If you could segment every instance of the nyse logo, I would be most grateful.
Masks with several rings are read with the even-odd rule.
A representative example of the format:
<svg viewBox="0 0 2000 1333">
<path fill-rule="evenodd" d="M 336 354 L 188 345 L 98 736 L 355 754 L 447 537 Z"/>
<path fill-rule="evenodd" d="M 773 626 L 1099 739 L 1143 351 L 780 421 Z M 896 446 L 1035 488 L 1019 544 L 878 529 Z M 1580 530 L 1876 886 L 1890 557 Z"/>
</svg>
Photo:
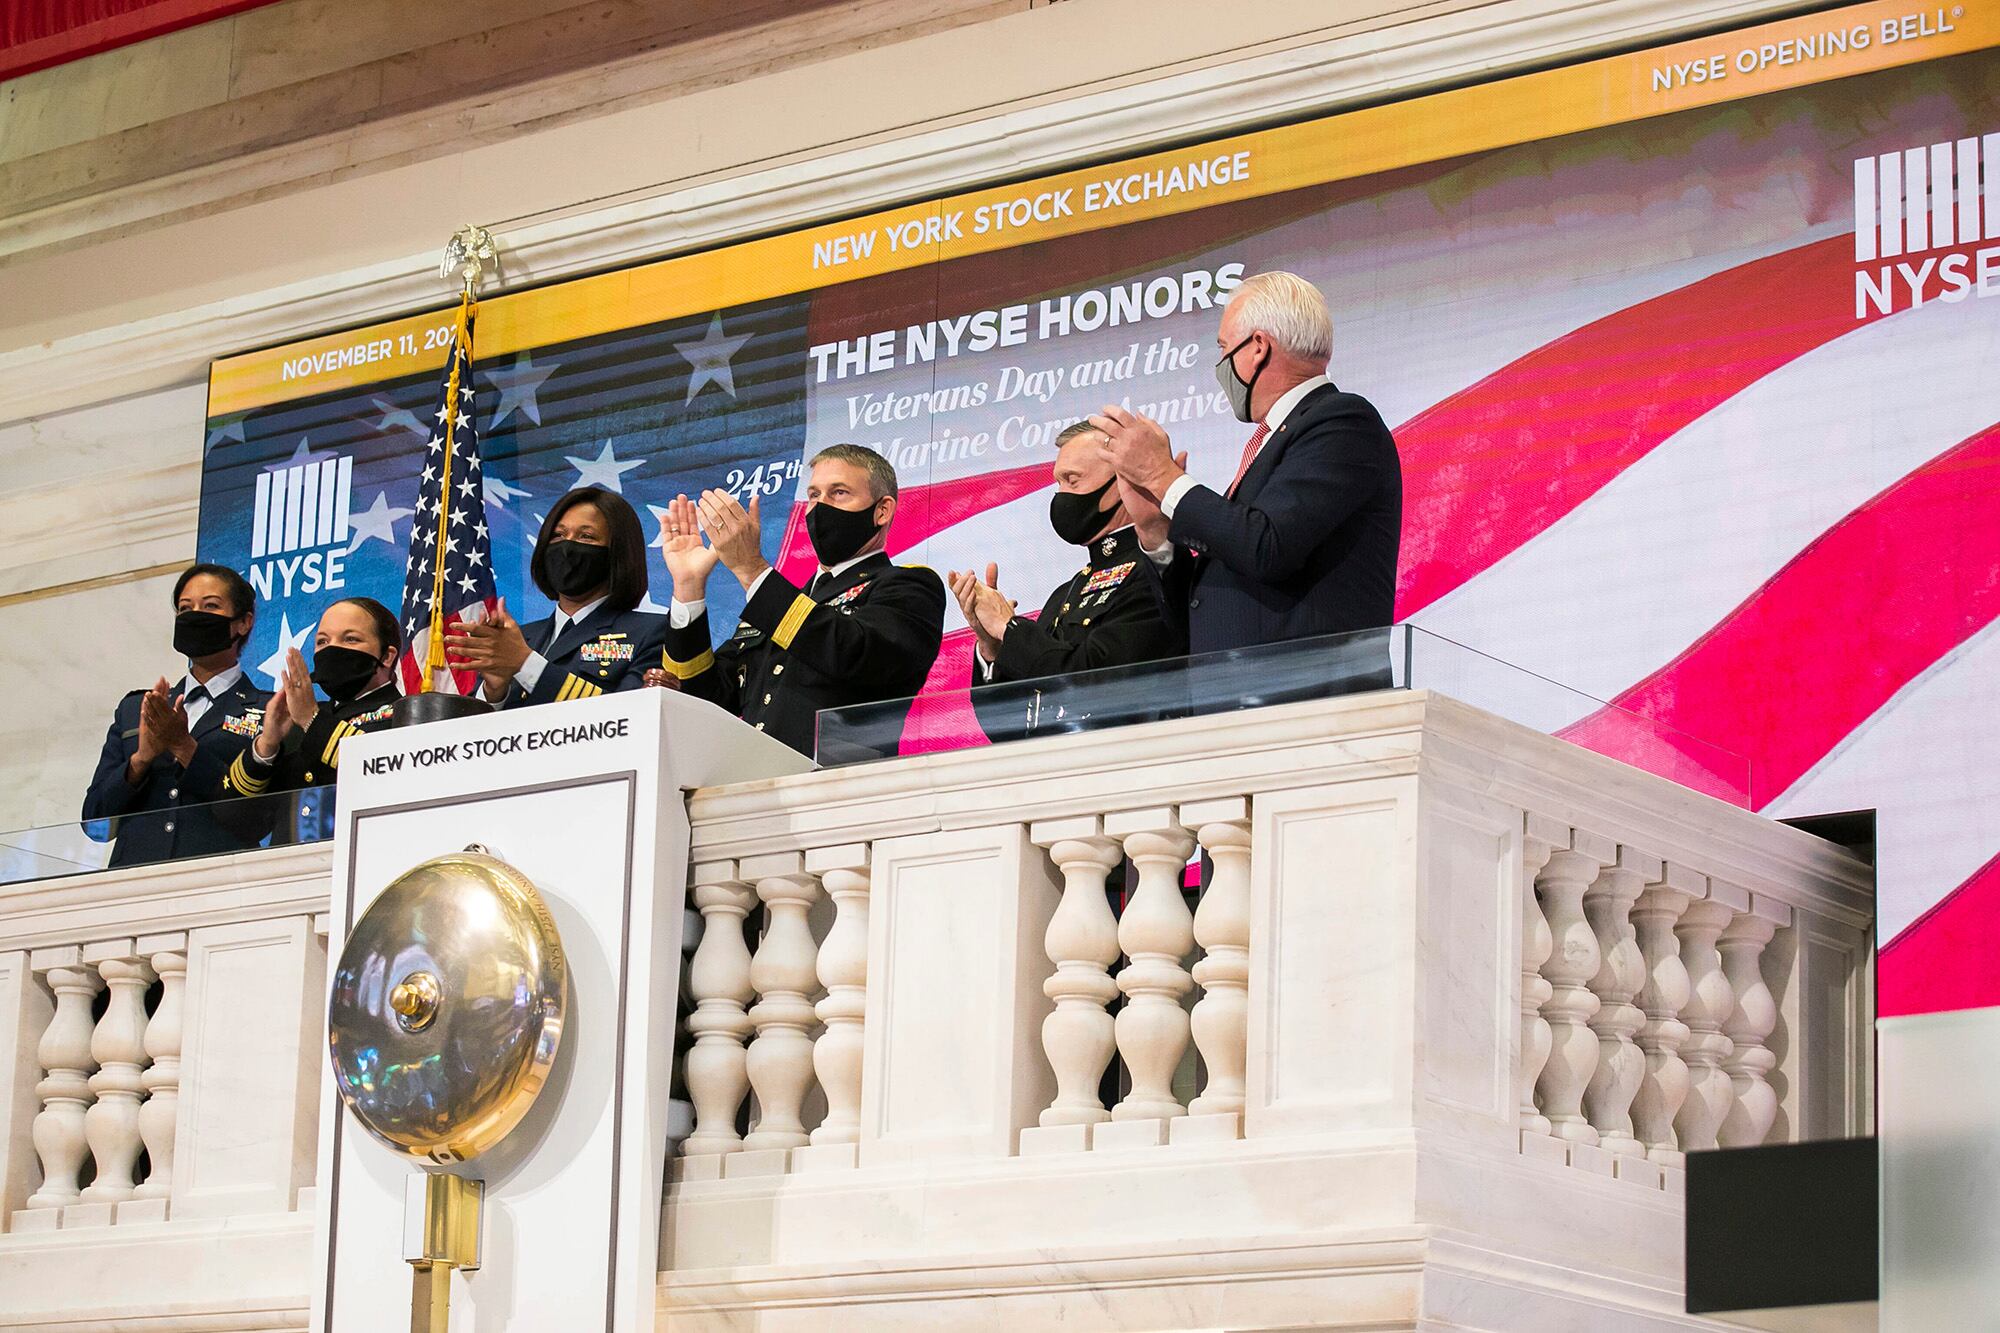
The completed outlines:
<svg viewBox="0 0 2000 1333">
<path fill-rule="evenodd" d="M 257 474 L 253 502 L 250 580 L 260 598 L 270 599 L 275 587 L 281 597 L 343 588 L 345 545 L 349 539 L 349 506 L 353 458 L 343 456 L 309 461 Z"/>
<path fill-rule="evenodd" d="M 1932 300 L 1948 303 L 2000 295 L 2000 230 L 2000 132 L 1861 158 L 1854 162 L 1855 319 L 1914 308 Z"/>
</svg>

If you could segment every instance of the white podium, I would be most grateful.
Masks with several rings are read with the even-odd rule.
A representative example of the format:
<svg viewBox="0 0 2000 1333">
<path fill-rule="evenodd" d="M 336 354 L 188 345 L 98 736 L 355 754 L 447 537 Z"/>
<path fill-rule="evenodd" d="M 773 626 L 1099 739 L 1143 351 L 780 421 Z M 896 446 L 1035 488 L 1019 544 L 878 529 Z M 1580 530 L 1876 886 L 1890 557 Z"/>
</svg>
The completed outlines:
<svg viewBox="0 0 2000 1333">
<path fill-rule="evenodd" d="M 706 703 L 663 690 L 642 690 L 352 738 L 342 748 L 328 959 L 338 958 L 349 924 L 392 880 L 427 858 L 479 843 L 524 872 L 539 888 L 559 929 L 571 969 L 570 1009 L 555 1070 L 531 1114 L 501 1146 L 461 1169 L 486 1181 L 481 1269 L 453 1277 L 452 1328 L 460 1333 L 652 1329 L 689 844 L 685 789 L 806 771 L 809 760 Z M 312 1035 L 322 1096 L 311 1327 L 318 1333 L 375 1333 L 408 1326 L 412 1272 L 402 1259 L 405 1183 L 418 1166 L 377 1143 L 344 1112 L 334 1092 L 322 1025 Z"/>
</svg>

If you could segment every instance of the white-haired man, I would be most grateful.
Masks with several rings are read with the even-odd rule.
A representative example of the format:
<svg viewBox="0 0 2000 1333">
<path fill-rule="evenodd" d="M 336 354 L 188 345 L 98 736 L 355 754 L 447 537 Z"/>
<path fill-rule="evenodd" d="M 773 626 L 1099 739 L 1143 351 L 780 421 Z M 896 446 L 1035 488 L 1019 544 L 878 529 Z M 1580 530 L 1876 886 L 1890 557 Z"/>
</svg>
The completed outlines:
<svg viewBox="0 0 2000 1333">
<path fill-rule="evenodd" d="M 1393 618 L 1401 521 L 1401 474 L 1395 442 L 1373 405 L 1327 380 L 1332 326 L 1324 297 L 1312 284 L 1292 273 L 1270 272 L 1247 277 L 1232 295 L 1219 324 L 1217 378 L 1238 419 L 1254 426 L 1233 480 L 1221 492 L 1194 482 L 1159 423 L 1115 405 L 1090 419 L 1104 435 L 1103 453 L 1117 474 L 1147 555 L 1156 567 L 1168 615 L 1184 618 L 1191 652 L 1198 653 L 1387 626 Z"/>
</svg>

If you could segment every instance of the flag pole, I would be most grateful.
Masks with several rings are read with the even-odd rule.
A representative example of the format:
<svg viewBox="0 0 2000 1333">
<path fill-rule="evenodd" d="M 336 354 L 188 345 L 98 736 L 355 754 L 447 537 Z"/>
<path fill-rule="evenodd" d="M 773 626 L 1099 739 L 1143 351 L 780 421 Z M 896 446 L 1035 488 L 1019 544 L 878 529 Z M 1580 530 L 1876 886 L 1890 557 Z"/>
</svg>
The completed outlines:
<svg viewBox="0 0 2000 1333">
<path fill-rule="evenodd" d="M 460 377 L 470 360 L 469 337 L 470 322 L 476 303 L 474 288 L 477 272 L 475 268 L 466 274 L 451 347 L 451 358 L 445 398 L 444 443 L 440 488 L 446 507 L 450 504 L 455 427 L 458 411 Z M 442 509 L 438 515 L 431 620 L 426 657 L 422 670 L 421 688 L 425 693 L 431 691 L 434 672 L 446 666 L 443 613 L 448 529 Z"/>
</svg>

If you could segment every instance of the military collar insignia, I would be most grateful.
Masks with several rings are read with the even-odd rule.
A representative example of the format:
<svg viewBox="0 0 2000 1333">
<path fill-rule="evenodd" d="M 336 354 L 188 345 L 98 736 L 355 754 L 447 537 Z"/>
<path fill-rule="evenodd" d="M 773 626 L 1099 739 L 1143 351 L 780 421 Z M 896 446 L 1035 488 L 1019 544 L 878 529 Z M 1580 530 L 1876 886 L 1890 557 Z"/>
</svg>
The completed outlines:
<svg viewBox="0 0 2000 1333">
<path fill-rule="evenodd" d="M 1100 543 L 1099 547 L 1101 554 L 1109 556 L 1117 549 L 1117 538 L 1113 536 L 1106 536 Z"/>
</svg>

